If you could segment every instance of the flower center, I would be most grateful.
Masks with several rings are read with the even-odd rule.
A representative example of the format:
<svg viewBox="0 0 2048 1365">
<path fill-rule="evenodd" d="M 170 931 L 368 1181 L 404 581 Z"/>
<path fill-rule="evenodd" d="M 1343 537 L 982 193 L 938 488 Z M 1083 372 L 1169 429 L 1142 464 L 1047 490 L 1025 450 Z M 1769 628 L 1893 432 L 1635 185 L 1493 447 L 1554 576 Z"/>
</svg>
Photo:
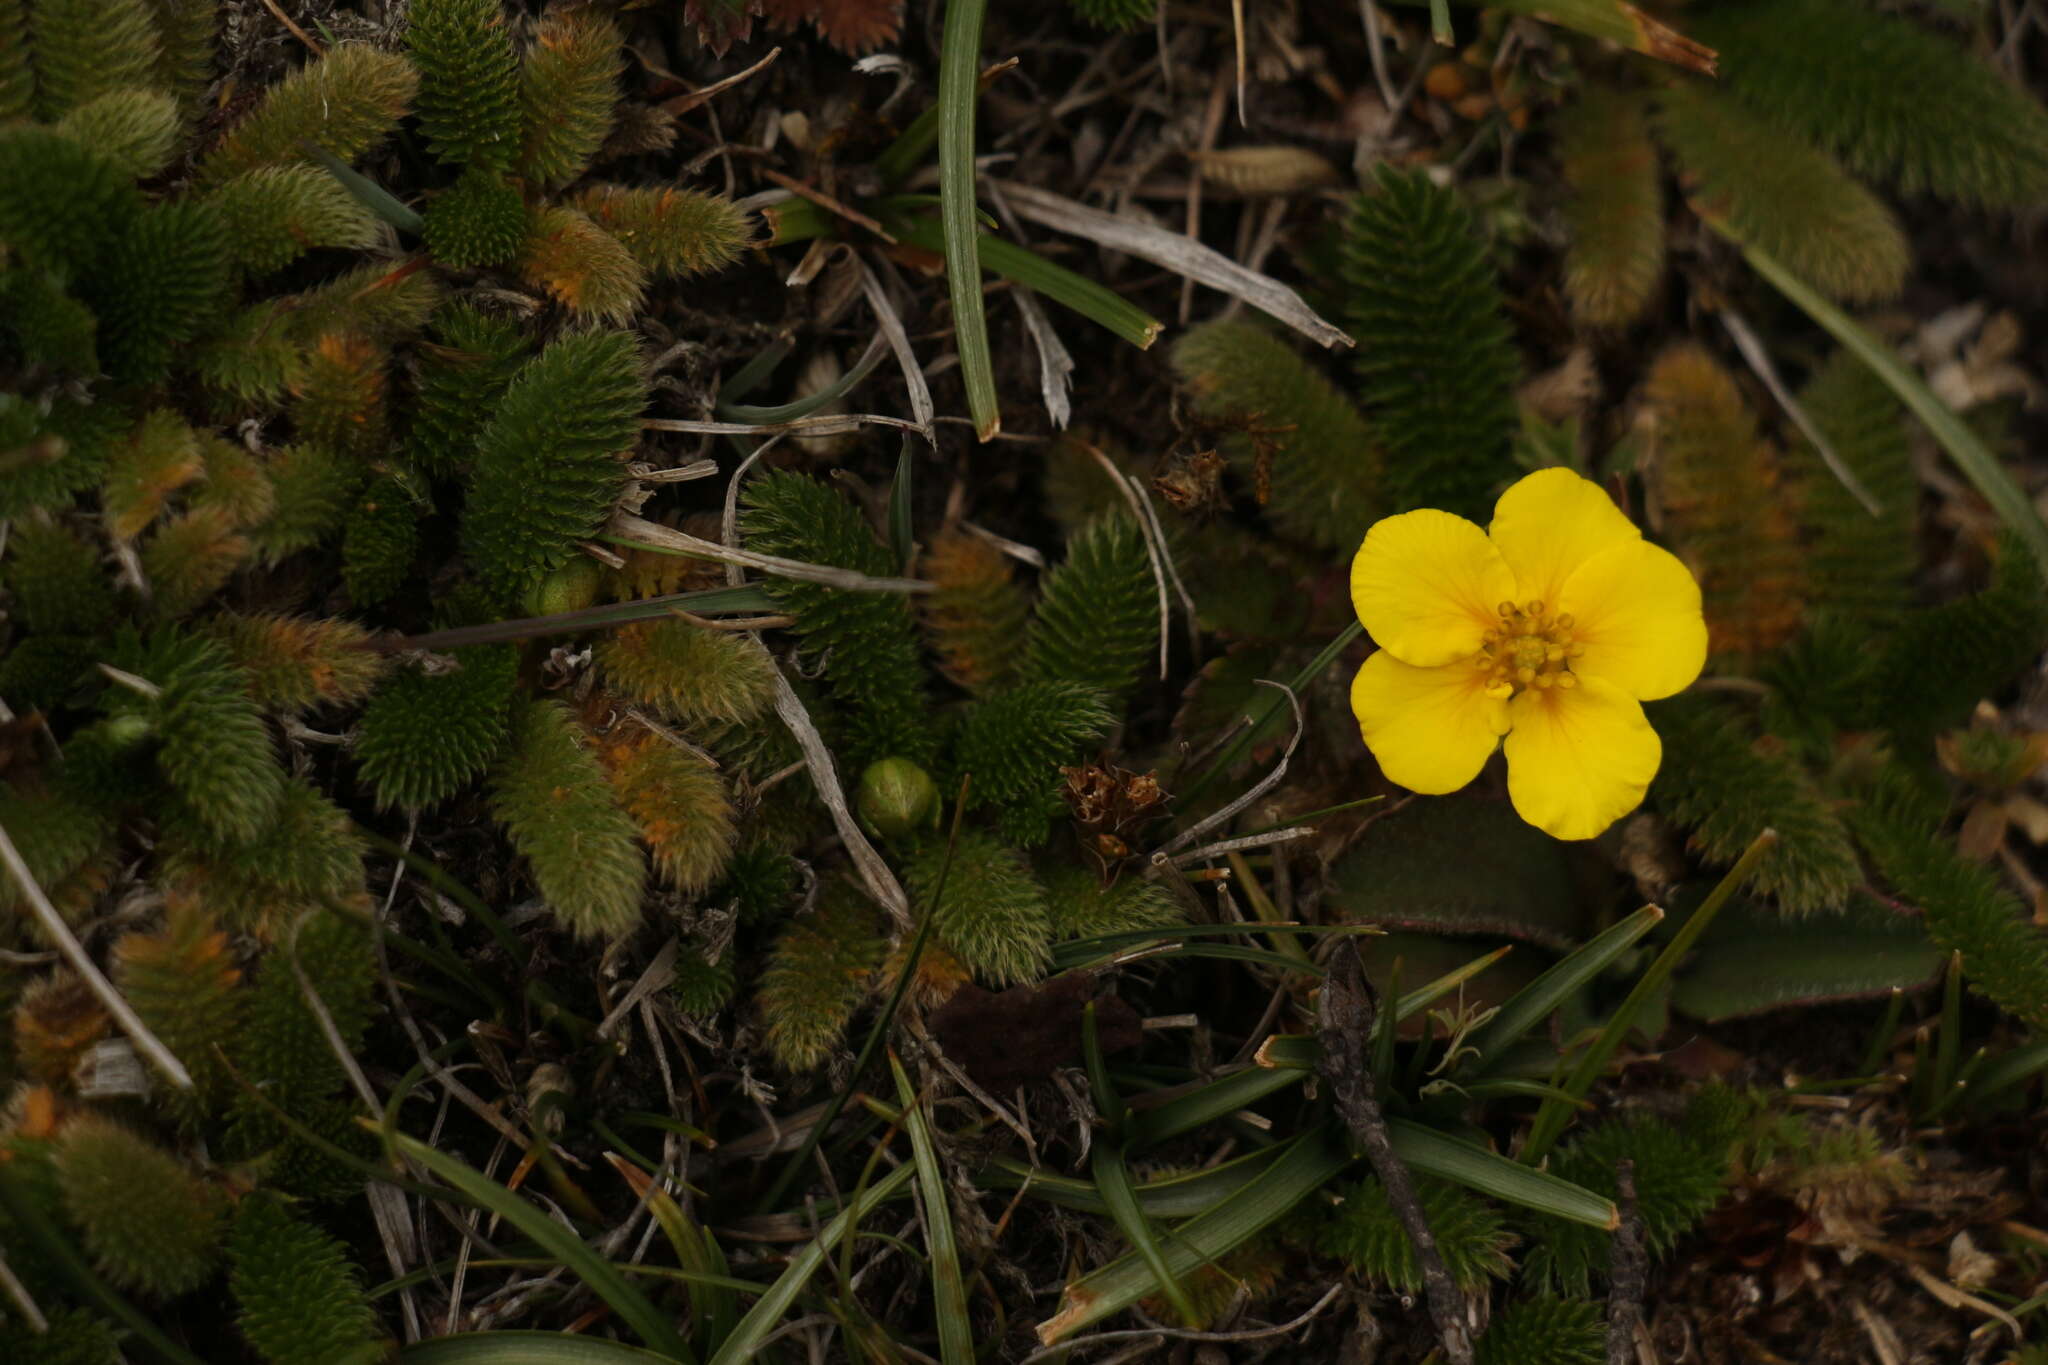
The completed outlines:
<svg viewBox="0 0 2048 1365">
<path fill-rule="evenodd" d="M 1542 601 L 1532 600 L 1521 605 L 1503 601 L 1499 606 L 1500 624 L 1487 632 L 1476 660 L 1487 676 L 1487 694 L 1497 698 L 1506 698 L 1528 689 L 1571 688 L 1579 682 L 1570 669 L 1570 661 L 1586 652 L 1584 646 L 1576 642 L 1573 632 L 1574 620 L 1570 613 L 1551 614 Z"/>
</svg>

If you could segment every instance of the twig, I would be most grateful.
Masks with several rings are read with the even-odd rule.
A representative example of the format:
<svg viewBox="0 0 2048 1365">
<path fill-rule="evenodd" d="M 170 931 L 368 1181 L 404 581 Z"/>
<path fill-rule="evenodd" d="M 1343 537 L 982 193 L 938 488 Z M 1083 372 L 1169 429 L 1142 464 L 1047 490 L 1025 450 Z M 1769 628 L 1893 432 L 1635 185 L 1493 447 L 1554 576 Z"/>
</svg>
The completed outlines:
<svg viewBox="0 0 2048 1365">
<path fill-rule="evenodd" d="M 1781 380 L 1761 340 L 1737 312 L 1723 308 L 1719 315 L 1746 362 L 1811 443 L 1831 473 L 1872 517 L 1882 516 L 1883 506 L 1839 456 L 1832 444 Z"/>
<path fill-rule="evenodd" d="M 0 826 L 0 864 L 12 876 L 45 935 L 83 980 L 142 1055 L 149 1059 L 175 1087 L 185 1090 L 194 1089 L 192 1077 L 177 1057 L 155 1036 L 92 959 L 45 894 L 4 826 Z"/>
<path fill-rule="evenodd" d="M 1365 979 L 1356 940 L 1346 937 L 1332 949 L 1321 994 L 1318 1071 L 1331 1088 L 1336 1107 L 1380 1181 L 1387 1198 L 1414 1246 L 1424 1283 L 1429 1310 L 1450 1365 L 1474 1365 L 1465 1299 L 1452 1279 L 1424 1213 L 1408 1171 L 1394 1151 L 1386 1123 L 1373 1091 L 1373 1076 L 1365 1054 L 1376 1014 L 1370 988 Z"/>
<path fill-rule="evenodd" d="M 782 187 L 832 213 L 866 229 L 891 245 L 898 244 L 898 239 L 887 231 L 877 219 L 802 181 L 766 167 L 760 167 L 759 173 Z"/>
<path fill-rule="evenodd" d="M 1644 1244 L 1644 1231 L 1638 1205 L 1633 1160 L 1624 1158 L 1616 1164 L 1617 1203 L 1620 1221 L 1611 1244 L 1610 1291 L 1607 1303 L 1606 1365 L 1633 1365 L 1635 1336 L 1644 1300 L 1648 1260 Z"/>
<path fill-rule="evenodd" d="M 1315 313 L 1294 290 L 1270 277 L 1246 269 L 1224 254 L 1169 230 L 1097 210 L 1050 191 L 1005 180 L 999 185 L 1019 216 L 1058 230 L 1093 240 L 1100 246 L 1134 255 L 1247 302 L 1325 347 L 1348 347 L 1355 344 L 1350 336 Z"/>
<path fill-rule="evenodd" d="M 5 1259 L 4 1254 L 0 1254 L 0 1291 L 4 1291 L 6 1297 L 33 1332 L 40 1334 L 49 1331 L 49 1323 L 25 1285 L 21 1282 Z"/>
<path fill-rule="evenodd" d="M 1238 837 L 1203 846 L 1172 856 L 1173 863 L 1178 866 L 1190 864 L 1238 852 L 1292 842 L 1316 836 L 1319 832 L 1314 826 L 1299 826 Z"/>
<path fill-rule="evenodd" d="M 921 593 L 932 591 L 936 585 L 924 580 L 868 576 L 855 571 L 824 565 L 816 565 L 729 547 L 666 527 L 621 510 L 614 513 L 608 529 L 617 542 L 759 569 L 773 575 L 848 590 Z"/>
<path fill-rule="evenodd" d="M 1221 827 L 1262 797 L 1282 780 L 1305 732 L 1305 718 L 1300 701 L 1292 689 L 1283 684 L 1260 678 L 1257 685 L 1275 687 L 1285 695 L 1293 712 L 1296 726 L 1287 747 L 1274 769 L 1250 789 L 1222 808 L 1201 820 L 1166 843 L 1161 851 L 1170 854 L 1185 847 L 1208 832 Z"/>
<path fill-rule="evenodd" d="M 1093 444 L 1083 443 L 1082 447 L 1100 465 L 1128 502 L 1146 548 L 1157 589 L 1159 620 L 1159 674 L 1162 681 L 1168 677 L 1171 610 L 1164 559 L 1163 542 L 1155 539 L 1154 524 L 1145 514 L 1145 507 L 1135 481 L 1126 476 L 1104 452 Z"/>
<path fill-rule="evenodd" d="M 857 254 L 852 258 L 859 274 L 862 289 L 882 333 L 893 352 L 903 374 L 914 418 L 920 425 L 928 445 L 934 443 L 933 424 L 936 410 L 925 375 L 916 358 L 900 314 L 888 296 L 880 281 L 866 261 Z"/>
<path fill-rule="evenodd" d="M 660 110 L 673 116 L 679 116 L 701 105 L 722 92 L 747 80 L 774 63 L 784 50 L 779 46 L 772 49 L 754 65 L 705 87 L 676 96 L 657 105 Z"/>
<path fill-rule="evenodd" d="M 866 425 L 876 425 L 923 433 L 918 424 L 910 420 L 875 414 L 830 414 L 777 422 L 733 422 L 681 419 L 642 419 L 642 429 L 677 433 L 740 436 L 784 433 L 817 436 L 856 431 Z"/>
<path fill-rule="evenodd" d="M 1346 1289 L 1342 1283 L 1331 1286 L 1315 1304 L 1288 1322 L 1259 1328 L 1227 1332 L 1210 1332 L 1161 1326 L 1146 1328 L 1109 1331 L 1064 1340 L 1054 1346 L 1043 1348 L 1024 1358 L 1019 1365 L 1031 1365 L 1035 1362 L 1069 1355 L 1077 1348 L 1111 1341 L 1161 1337 L 1211 1343 L 1255 1341 L 1288 1334 L 1306 1325 L 1324 1311 Z"/>
<path fill-rule="evenodd" d="M 832 757 L 799 698 L 779 669 L 774 672 L 775 710 L 799 744 L 820 799 L 827 805 L 838 833 L 871 897 L 888 912 L 900 931 L 907 933 L 915 927 L 906 895 L 891 870 L 863 834 L 848 807 Z"/>
<path fill-rule="evenodd" d="M 302 28 L 286 15 L 275 0 L 262 0 L 265 6 L 284 28 L 296 38 L 316 57 L 325 56 L 325 50 L 321 44 L 313 38 Z"/>
<path fill-rule="evenodd" d="M 1360 0 L 1360 11 L 1374 77 L 1389 115 L 1395 111 L 1398 98 L 1389 77 L 1379 26 L 1376 0 Z"/>
</svg>

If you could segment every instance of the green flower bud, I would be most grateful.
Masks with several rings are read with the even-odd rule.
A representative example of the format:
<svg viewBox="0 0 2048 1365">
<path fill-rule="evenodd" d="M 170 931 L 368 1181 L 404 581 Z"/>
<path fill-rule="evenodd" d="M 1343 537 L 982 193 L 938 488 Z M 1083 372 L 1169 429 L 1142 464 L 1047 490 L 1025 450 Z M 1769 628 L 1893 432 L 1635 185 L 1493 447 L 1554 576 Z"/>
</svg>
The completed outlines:
<svg viewBox="0 0 2048 1365">
<path fill-rule="evenodd" d="M 857 809 L 864 825 L 881 838 L 897 838 L 922 828 L 935 827 L 939 816 L 939 794 L 931 777 L 919 766 L 904 758 L 886 758 L 870 764 L 862 776 L 856 798 Z"/>
<path fill-rule="evenodd" d="M 582 609 L 594 603 L 601 585 L 602 571 L 600 564 L 586 556 L 578 555 L 556 569 L 526 592 L 523 604 L 529 616 L 548 616 Z"/>
</svg>

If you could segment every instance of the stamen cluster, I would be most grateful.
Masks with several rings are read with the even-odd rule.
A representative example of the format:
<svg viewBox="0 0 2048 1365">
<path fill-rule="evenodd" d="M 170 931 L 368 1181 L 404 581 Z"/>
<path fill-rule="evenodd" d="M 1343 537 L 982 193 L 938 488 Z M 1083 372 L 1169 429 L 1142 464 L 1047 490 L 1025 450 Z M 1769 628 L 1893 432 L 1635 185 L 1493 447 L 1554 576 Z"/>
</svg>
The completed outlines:
<svg viewBox="0 0 2048 1365">
<path fill-rule="evenodd" d="M 1488 677 L 1487 695 L 1504 699 L 1530 688 L 1573 688 L 1579 681 L 1570 670 L 1570 660 L 1583 655 L 1586 648 L 1573 637 L 1574 618 L 1570 612 L 1551 615 L 1541 600 L 1533 600 L 1521 605 L 1503 600 L 1497 609 L 1502 623 L 1486 632 L 1477 660 Z"/>
</svg>

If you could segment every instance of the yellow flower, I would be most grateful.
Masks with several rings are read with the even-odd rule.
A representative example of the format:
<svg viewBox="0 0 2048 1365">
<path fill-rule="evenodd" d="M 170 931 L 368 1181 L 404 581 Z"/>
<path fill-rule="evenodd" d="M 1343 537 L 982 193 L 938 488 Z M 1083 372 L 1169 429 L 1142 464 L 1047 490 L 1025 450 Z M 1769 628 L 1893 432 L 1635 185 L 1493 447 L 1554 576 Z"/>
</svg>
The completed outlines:
<svg viewBox="0 0 2048 1365">
<path fill-rule="evenodd" d="M 1489 528 L 1429 508 L 1382 519 L 1370 529 L 1354 561 L 1350 586 L 1358 616 L 1379 646 L 1353 682 L 1352 703 L 1366 742 L 1390 780 L 1423 794 L 1444 794 L 1461 788 L 1477 775 L 1498 744 L 1505 748 L 1510 796 L 1522 818 L 1560 839 L 1590 839 L 1639 804 L 1661 761 L 1661 743 L 1638 703 L 1675 694 L 1696 679 L 1706 658 L 1707 638 L 1698 583 L 1676 556 L 1647 542 L 1599 486 L 1566 469 L 1551 467 L 1523 478 L 1501 495 Z"/>
</svg>

